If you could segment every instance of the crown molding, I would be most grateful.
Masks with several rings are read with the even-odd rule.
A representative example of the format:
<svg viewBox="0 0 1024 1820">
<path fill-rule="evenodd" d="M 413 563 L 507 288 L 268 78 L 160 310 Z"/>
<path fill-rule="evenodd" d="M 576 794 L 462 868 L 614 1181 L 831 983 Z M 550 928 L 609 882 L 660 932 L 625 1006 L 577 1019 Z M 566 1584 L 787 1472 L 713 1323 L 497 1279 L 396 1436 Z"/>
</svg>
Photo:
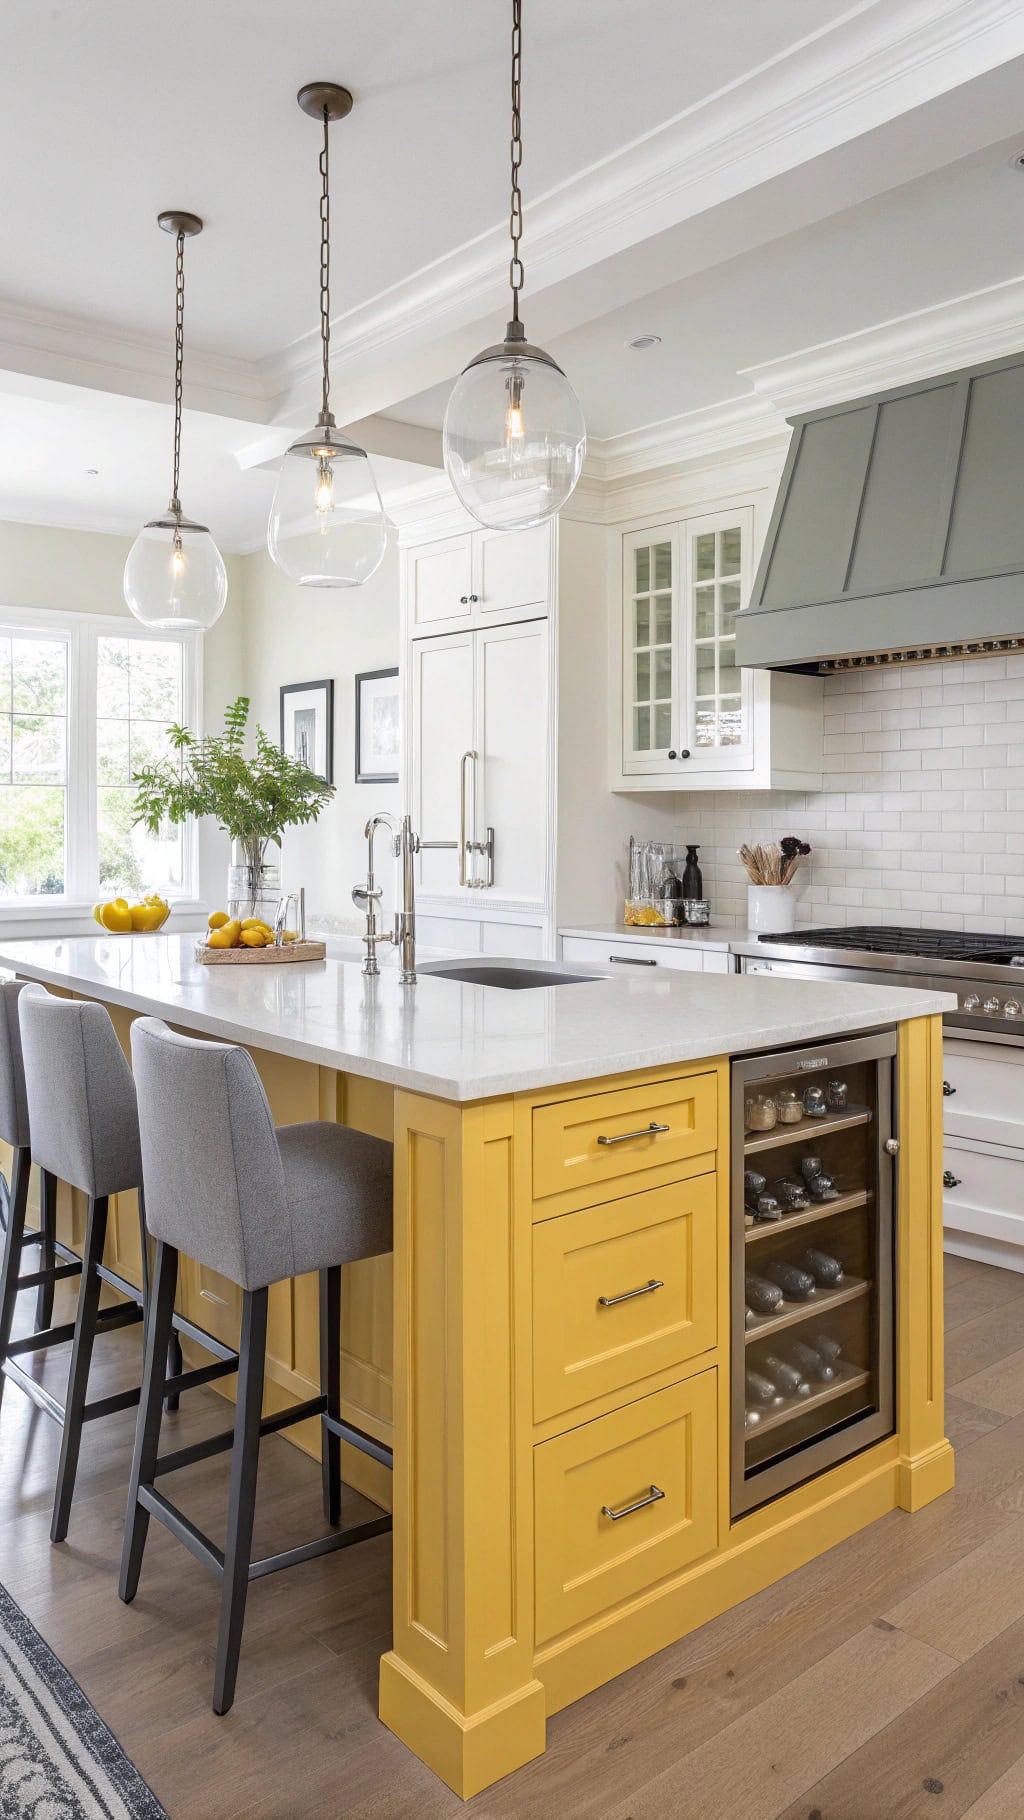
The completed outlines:
<svg viewBox="0 0 1024 1820">
<path fill-rule="evenodd" d="M 169 402 L 173 385 L 173 349 L 169 338 L 157 339 L 134 334 L 88 319 L 51 311 L 21 308 L 0 302 L 0 372 L 23 376 L 30 391 L 34 383 L 61 384 L 161 403 Z M 257 364 L 232 356 L 207 353 L 189 347 L 186 368 L 188 409 L 255 422 L 266 422 L 270 411 Z"/>
<path fill-rule="evenodd" d="M 718 454 L 763 441 L 773 442 L 782 436 L 788 440 L 785 424 L 771 400 L 748 395 L 725 401 L 608 438 L 588 440 L 586 471 L 591 478 L 608 488 L 655 469 L 708 460 Z"/>
<path fill-rule="evenodd" d="M 844 17 L 530 203 L 528 252 L 531 295 L 536 296 L 565 280 L 884 123 L 891 118 L 1024 53 L 1024 9 L 1014 0 L 862 0 Z M 383 354 L 397 360 L 412 349 L 502 314 L 506 301 L 507 231 L 502 225 L 464 244 L 332 322 L 334 364 L 343 383 L 346 370 L 362 372 Z M 260 365 L 266 391 L 281 400 L 311 383 L 319 371 L 320 334 L 312 331 Z"/>
<path fill-rule="evenodd" d="M 930 307 L 742 371 L 762 408 L 773 409 L 782 418 L 1014 353 L 1024 347 L 1024 275 Z"/>
</svg>

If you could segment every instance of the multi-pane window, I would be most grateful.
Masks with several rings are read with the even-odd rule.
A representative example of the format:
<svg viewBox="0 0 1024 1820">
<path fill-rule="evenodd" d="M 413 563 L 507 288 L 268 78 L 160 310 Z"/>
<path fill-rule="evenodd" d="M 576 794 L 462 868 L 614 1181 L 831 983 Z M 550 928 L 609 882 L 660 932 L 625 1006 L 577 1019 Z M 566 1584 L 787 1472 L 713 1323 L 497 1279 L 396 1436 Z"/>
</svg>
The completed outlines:
<svg viewBox="0 0 1024 1820">
<path fill-rule="evenodd" d="M 736 663 L 735 613 L 741 605 L 742 533 L 739 524 L 696 534 L 692 540 L 692 617 L 694 652 L 694 744 L 700 748 L 738 746 L 744 739 L 741 675 Z"/>
<path fill-rule="evenodd" d="M 170 750 L 167 738 L 169 726 L 181 722 L 183 711 L 183 650 L 180 641 L 99 636 L 96 648 L 96 749 L 98 857 L 100 887 L 135 893 L 156 890 L 181 894 L 183 887 L 184 844 L 182 827 L 166 824 L 156 837 L 131 821 L 135 792 L 131 779 L 138 767 L 166 758 Z"/>
<path fill-rule="evenodd" d="M 195 830 L 167 825 L 155 836 L 132 824 L 133 775 L 139 766 L 170 755 L 167 731 L 173 723 L 195 724 L 198 710 L 201 651 L 195 636 L 157 637 L 125 628 L 125 621 L 43 613 L 5 613 L 0 608 L 0 904 L 90 903 L 102 894 L 136 896 L 155 889 L 172 898 L 195 895 Z"/>
<path fill-rule="evenodd" d="M 674 642 L 673 638 L 672 545 L 669 540 L 641 544 L 633 550 L 632 635 L 633 750 L 638 753 L 667 750 L 672 741 Z"/>
<path fill-rule="evenodd" d="M 65 639 L 0 633 L 0 897 L 64 894 L 67 850 L 68 648 Z"/>
</svg>

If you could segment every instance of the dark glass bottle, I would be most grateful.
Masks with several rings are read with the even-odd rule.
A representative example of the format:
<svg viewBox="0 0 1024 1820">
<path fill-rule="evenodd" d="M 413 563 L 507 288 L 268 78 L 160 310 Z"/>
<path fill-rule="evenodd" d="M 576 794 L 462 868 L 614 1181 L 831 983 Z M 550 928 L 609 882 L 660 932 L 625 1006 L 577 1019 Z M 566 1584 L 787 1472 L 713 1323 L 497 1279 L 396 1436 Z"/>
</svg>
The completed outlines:
<svg viewBox="0 0 1024 1820">
<path fill-rule="evenodd" d="M 682 895 L 685 900 L 703 900 L 704 892 L 702 875 L 697 856 L 699 851 L 698 845 L 691 844 L 687 846 L 685 866 L 682 881 Z"/>
</svg>

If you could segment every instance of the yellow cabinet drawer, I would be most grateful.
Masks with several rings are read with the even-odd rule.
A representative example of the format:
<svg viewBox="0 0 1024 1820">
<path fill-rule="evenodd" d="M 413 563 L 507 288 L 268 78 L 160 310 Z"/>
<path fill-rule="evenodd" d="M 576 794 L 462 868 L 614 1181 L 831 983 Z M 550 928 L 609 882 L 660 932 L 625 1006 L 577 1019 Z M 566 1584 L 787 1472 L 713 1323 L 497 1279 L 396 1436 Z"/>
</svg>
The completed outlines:
<svg viewBox="0 0 1024 1820">
<path fill-rule="evenodd" d="M 713 1551 L 718 1541 L 717 1399 L 716 1372 L 712 1369 L 535 1447 L 535 1563 L 536 1641 L 542 1642 L 589 1619 Z"/>
<path fill-rule="evenodd" d="M 587 1095 L 533 1108 L 533 1191 L 536 1199 L 579 1189 L 601 1189 L 617 1180 L 667 1165 L 678 1164 L 715 1149 L 717 1138 L 717 1075 L 711 1072 Z"/>
<path fill-rule="evenodd" d="M 537 1224 L 533 1232 L 534 1414 L 538 1421 L 630 1384 L 709 1349 L 716 1342 L 716 1176 L 706 1174 Z"/>
</svg>

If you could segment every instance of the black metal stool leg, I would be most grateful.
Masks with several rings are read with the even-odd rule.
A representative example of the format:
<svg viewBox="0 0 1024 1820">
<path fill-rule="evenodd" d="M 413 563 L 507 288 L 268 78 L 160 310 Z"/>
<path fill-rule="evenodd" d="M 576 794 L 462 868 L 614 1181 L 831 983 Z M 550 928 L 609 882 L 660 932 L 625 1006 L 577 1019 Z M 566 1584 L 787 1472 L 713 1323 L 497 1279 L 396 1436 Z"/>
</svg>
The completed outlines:
<svg viewBox="0 0 1024 1820">
<path fill-rule="evenodd" d="M 137 1191 L 138 1212 L 139 1216 L 141 1269 L 144 1318 L 144 1337 L 148 1337 L 148 1325 L 151 1301 L 150 1290 L 149 1241 L 145 1213 L 144 1191 L 141 1185 Z M 181 1374 L 183 1367 L 183 1358 L 179 1339 L 172 1327 L 168 1344 L 166 1377 L 171 1378 Z M 179 1393 L 175 1392 L 167 1396 L 164 1407 L 170 1412 L 178 1410 L 180 1402 Z"/>
<path fill-rule="evenodd" d="M 43 1235 L 40 1250 L 40 1269 L 54 1269 L 56 1262 L 54 1243 L 56 1238 L 57 1194 L 57 1179 L 50 1171 L 40 1171 L 40 1229 Z M 51 1326 L 55 1287 L 53 1281 L 38 1285 L 37 1293 L 35 1325 L 37 1330 L 43 1330 Z"/>
<path fill-rule="evenodd" d="M 0 1270 L 0 1403 L 3 1396 L 6 1379 L 3 1368 L 10 1339 L 18 1292 L 17 1285 L 20 1272 L 30 1167 L 30 1152 L 26 1146 L 14 1150 L 10 1202 Z"/>
<path fill-rule="evenodd" d="M 341 1415 L 340 1359 L 341 1266 L 335 1266 L 319 1272 L 320 1391 L 326 1399 L 326 1415 L 338 1420 Z M 336 1526 L 341 1519 L 341 1441 L 322 1421 L 321 1440 L 323 1506 L 325 1519 Z"/>
<path fill-rule="evenodd" d="M 151 1513 L 139 1502 L 139 1488 L 152 1486 L 155 1477 L 169 1336 L 171 1331 L 178 1272 L 178 1253 L 174 1248 L 161 1243 L 157 1246 L 155 1276 L 146 1343 L 144 1374 L 132 1463 L 118 1594 L 124 1602 L 131 1602 L 137 1591 Z"/>
<path fill-rule="evenodd" d="M 220 1715 L 228 1711 L 233 1703 L 243 1628 L 248 1585 L 258 1464 L 266 1343 L 268 1291 L 264 1289 L 244 1293 L 227 1533 L 223 1572 L 221 1612 L 214 1685 L 213 1710 Z"/>
<path fill-rule="evenodd" d="M 98 1197 L 90 1201 L 88 1224 L 68 1385 L 68 1390 L 50 1539 L 57 1544 L 66 1538 L 78 1464 L 91 1358 L 97 1323 L 101 1282 L 96 1266 L 102 1262 L 107 1227 L 108 1197 Z"/>
</svg>

